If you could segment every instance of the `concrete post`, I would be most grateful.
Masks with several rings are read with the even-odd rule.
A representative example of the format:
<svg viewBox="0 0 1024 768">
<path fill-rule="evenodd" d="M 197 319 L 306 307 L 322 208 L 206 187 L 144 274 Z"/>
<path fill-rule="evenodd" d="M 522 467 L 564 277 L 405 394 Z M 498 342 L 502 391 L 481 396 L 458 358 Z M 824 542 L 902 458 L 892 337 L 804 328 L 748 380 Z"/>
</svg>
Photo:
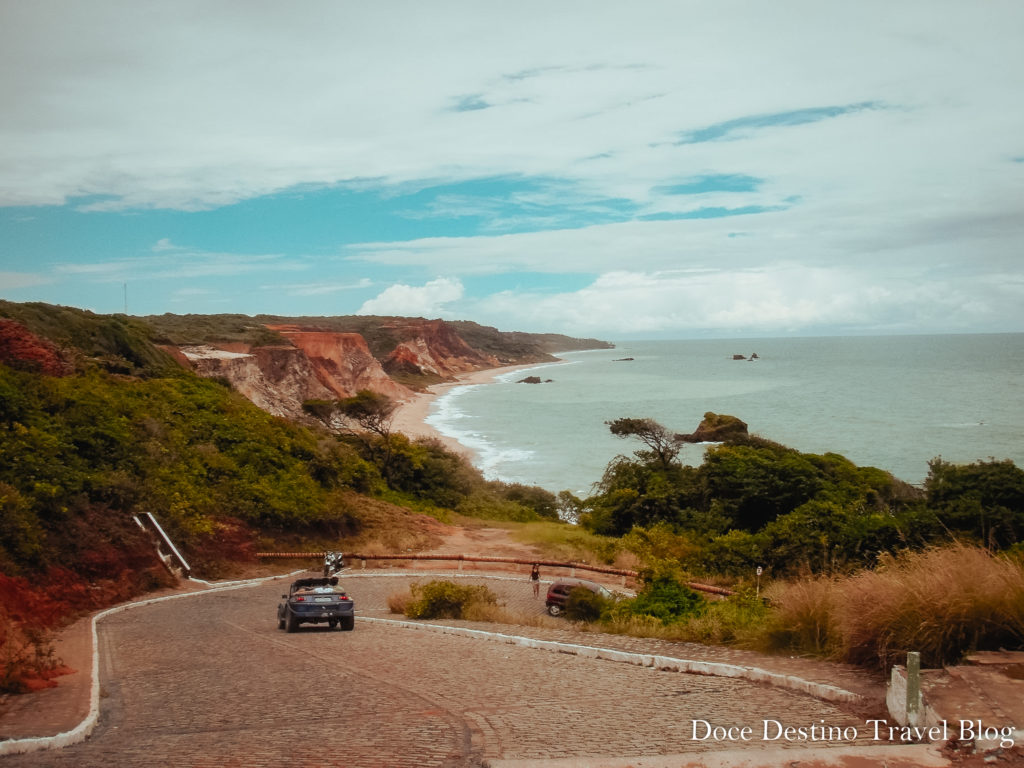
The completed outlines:
<svg viewBox="0 0 1024 768">
<path fill-rule="evenodd" d="M 907 680 L 906 709 L 909 726 L 918 726 L 920 717 L 921 693 L 920 653 L 911 651 L 907 656 Z"/>
</svg>

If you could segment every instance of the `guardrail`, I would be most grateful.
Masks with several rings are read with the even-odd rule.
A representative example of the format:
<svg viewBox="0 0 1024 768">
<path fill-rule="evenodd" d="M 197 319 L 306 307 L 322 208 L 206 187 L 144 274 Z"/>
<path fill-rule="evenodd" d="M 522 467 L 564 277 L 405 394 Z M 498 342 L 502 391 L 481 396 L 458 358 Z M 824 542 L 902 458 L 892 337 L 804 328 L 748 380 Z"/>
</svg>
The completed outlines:
<svg viewBox="0 0 1024 768">
<path fill-rule="evenodd" d="M 459 562 L 460 571 L 464 562 L 501 563 L 532 566 L 537 565 L 549 568 L 569 569 L 571 577 L 578 570 L 637 579 L 640 575 L 637 571 L 580 563 L 566 563 L 561 561 L 493 556 L 478 556 L 459 554 L 415 554 L 411 553 L 389 554 L 376 554 L 342 553 L 346 561 L 361 560 L 365 569 L 365 561 L 372 560 L 430 561 L 452 561 Z M 279 559 L 323 559 L 327 552 L 294 552 L 290 553 L 272 552 L 255 553 L 258 558 Z M 721 587 L 693 582 L 688 582 L 688 586 L 697 591 L 720 596 L 728 596 L 736 593 L 732 590 Z"/>
</svg>

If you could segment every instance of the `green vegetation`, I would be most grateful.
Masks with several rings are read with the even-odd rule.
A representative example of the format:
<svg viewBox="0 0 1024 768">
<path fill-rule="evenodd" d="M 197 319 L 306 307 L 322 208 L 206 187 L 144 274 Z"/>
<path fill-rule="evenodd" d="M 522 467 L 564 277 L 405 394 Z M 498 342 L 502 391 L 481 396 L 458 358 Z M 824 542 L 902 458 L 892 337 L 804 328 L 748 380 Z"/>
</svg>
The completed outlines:
<svg viewBox="0 0 1024 768">
<path fill-rule="evenodd" d="M 184 315 L 163 314 L 156 316 L 148 316 L 143 319 L 153 331 L 152 340 L 159 344 L 171 344 L 177 346 L 185 346 L 218 343 L 243 343 L 254 347 L 265 346 L 292 346 L 287 339 L 266 327 L 263 321 L 246 315 L 235 314 L 201 315 L 188 314 Z"/>
<path fill-rule="evenodd" d="M 594 339 L 575 338 L 557 334 L 539 334 L 519 332 L 502 332 L 493 327 L 480 325 L 470 321 L 453 321 L 449 323 L 463 340 L 475 349 L 504 363 L 519 362 L 540 362 L 552 360 L 554 353 L 575 350 L 612 348 L 612 344 Z"/>
<path fill-rule="evenodd" d="M 649 617 L 667 625 L 702 613 L 706 606 L 706 600 L 701 595 L 680 581 L 678 577 L 669 570 L 658 573 L 649 573 L 644 575 L 643 587 L 633 599 L 621 602 L 616 608 L 619 616 L 627 615 Z"/>
<path fill-rule="evenodd" d="M 493 605 L 497 603 L 497 597 L 483 585 L 459 585 L 449 581 L 435 580 L 422 585 L 414 584 L 410 586 L 411 599 L 404 607 L 405 616 L 416 619 L 430 619 L 443 618 L 460 619 L 470 612 L 473 606 L 482 605 Z"/>
<path fill-rule="evenodd" d="M 709 450 L 701 467 L 685 467 L 678 462 L 679 437 L 650 419 L 621 419 L 608 424 L 614 435 L 639 440 L 644 446 L 630 458 L 620 456 L 609 464 L 595 495 L 587 499 L 560 498 L 562 509 L 571 509 L 595 539 L 584 540 L 592 553 L 607 562 L 632 556 L 647 573 L 637 598 L 595 608 L 595 600 L 583 595 L 578 619 L 597 622 L 603 630 L 682 641 L 723 642 L 756 649 L 814 654 L 882 668 L 910 650 L 920 650 L 925 664 L 953 663 L 972 649 L 1022 647 L 1024 634 L 1024 472 L 1009 461 L 987 461 L 962 466 L 934 460 L 923 493 L 872 467 L 858 467 L 838 454 L 808 455 L 743 432 Z M 693 600 L 682 583 L 696 577 L 713 581 L 728 577 L 739 594 L 722 601 Z M 764 567 L 768 601 L 760 600 L 753 589 L 756 567 Z M 721 423 L 732 419 L 709 414 Z"/>
<path fill-rule="evenodd" d="M 615 604 L 613 600 L 584 587 L 576 587 L 569 592 L 564 608 L 564 617 L 571 621 L 586 622 L 595 622 L 602 618 L 611 608 Z"/>
<path fill-rule="evenodd" d="M 81 369 L 99 366 L 113 373 L 147 376 L 162 375 L 179 370 L 179 366 L 170 355 L 151 342 L 152 330 L 144 321 L 122 315 L 97 315 L 89 311 L 38 303 L 19 304 L 0 300 L 0 316 L 18 321 L 34 334 L 54 342 Z"/>
<path fill-rule="evenodd" d="M 650 419 L 621 419 L 608 424 L 614 435 L 639 439 L 645 447 L 631 458 L 620 456 L 609 465 L 593 497 L 576 501 L 581 525 L 596 534 L 621 537 L 646 561 L 659 558 L 650 548 L 673 549 L 675 566 L 699 574 L 747 577 L 758 565 L 776 577 L 807 572 L 840 573 L 874 563 L 880 555 L 958 539 L 1004 548 L 1024 539 L 1024 471 L 1007 462 L 986 462 L 960 467 L 934 460 L 924 493 L 894 478 L 891 474 L 871 467 L 859 467 L 838 454 L 805 454 L 759 437 L 743 435 L 709 449 L 700 467 L 683 466 L 678 460 L 679 437 Z"/>
</svg>

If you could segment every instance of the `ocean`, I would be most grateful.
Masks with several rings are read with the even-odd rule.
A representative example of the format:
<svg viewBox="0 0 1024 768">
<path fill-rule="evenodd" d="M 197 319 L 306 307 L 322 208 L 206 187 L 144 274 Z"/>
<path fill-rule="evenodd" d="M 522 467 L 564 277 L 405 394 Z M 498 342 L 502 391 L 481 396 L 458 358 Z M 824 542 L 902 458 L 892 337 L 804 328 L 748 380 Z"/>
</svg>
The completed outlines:
<svg viewBox="0 0 1024 768">
<path fill-rule="evenodd" d="M 642 447 L 636 442 L 613 437 L 605 422 L 622 417 L 651 417 L 675 432 L 693 433 L 706 411 L 733 415 L 748 423 L 751 432 L 807 453 L 840 453 L 859 465 L 879 467 L 910 483 L 923 484 L 932 458 L 961 462 L 1008 458 L 1024 468 L 1024 334 L 960 335 L 652 341 L 617 342 L 616 349 L 561 353 L 561 362 L 501 374 L 491 383 L 454 387 L 434 402 L 427 423 L 473 450 L 484 476 L 588 496 L 611 459 Z M 685 463 L 699 465 L 706 447 L 687 444 L 680 456 Z M 540 376 L 542 384 L 517 383 L 527 376 Z"/>
</svg>

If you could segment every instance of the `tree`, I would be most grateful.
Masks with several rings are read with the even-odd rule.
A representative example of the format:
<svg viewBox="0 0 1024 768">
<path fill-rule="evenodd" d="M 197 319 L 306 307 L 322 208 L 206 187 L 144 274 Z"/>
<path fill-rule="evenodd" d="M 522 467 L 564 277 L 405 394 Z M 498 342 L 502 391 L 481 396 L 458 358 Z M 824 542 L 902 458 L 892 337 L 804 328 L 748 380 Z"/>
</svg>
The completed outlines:
<svg viewBox="0 0 1024 768">
<path fill-rule="evenodd" d="M 682 443 L 678 435 L 672 433 L 662 425 L 650 418 L 621 418 L 606 423 L 613 435 L 622 438 L 635 437 L 648 446 L 648 450 L 635 452 L 636 457 L 647 460 L 656 460 L 662 468 L 668 469 L 676 460 Z"/>
<path fill-rule="evenodd" d="M 962 465 L 953 464 L 937 458 L 929 463 L 929 474 L 925 484 L 927 502 L 947 527 L 976 536 L 985 546 L 1004 547 L 1024 540 L 1024 471 L 1009 460 L 992 460 Z"/>
<path fill-rule="evenodd" d="M 394 414 L 399 404 L 386 395 L 368 390 L 361 390 L 354 396 L 336 401 L 331 420 L 340 419 L 342 429 L 356 436 L 363 441 L 371 456 L 376 452 L 376 443 L 381 446 L 380 467 L 386 480 L 390 481 L 394 447 L 392 443 L 392 429 Z M 376 436 L 379 440 L 370 439 L 367 435 Z"/>
</svg>

